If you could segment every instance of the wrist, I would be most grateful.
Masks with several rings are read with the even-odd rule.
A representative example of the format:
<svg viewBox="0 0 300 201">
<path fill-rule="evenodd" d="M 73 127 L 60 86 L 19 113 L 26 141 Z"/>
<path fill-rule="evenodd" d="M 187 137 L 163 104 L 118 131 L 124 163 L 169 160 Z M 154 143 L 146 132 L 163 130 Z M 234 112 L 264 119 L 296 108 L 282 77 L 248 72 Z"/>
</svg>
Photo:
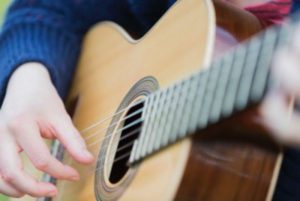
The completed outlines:
<svg viewBox="0 0 300 201">
<path fill-rule="evenodd" d="M 35 96 L 37 94 L 44 94 L 47 90 L 49 93 L 49 90 L 53 91 L 54 89 L 49 73 L 45 66 L 39 63 L 34 62 L 30 62 L 22 65 L 17 68 L 13 73 L 9 80 L 6 91 L 4 102 L 6 102 L 6 99 L 17 98 L 26 96 L 31 95 Z"/>
<path fill-rule="evenodd" d="M 15 71 L 14 71 L 9 80 L 6 92 L 13 91 L 15 92 L 21 90 L 27 91 L 41 89 L 39 88 L 53 87 L 53 85 L 51 81 L 50 75 L 48 71 L 44 65 L 36 62 L 31 62 L 20 65 Z"/>
<path fill-rule="evenodd" d="M 38 82 L 51 82 L 51 79 L 48 71 L 44 65 L 40 63 L 34 62 L 31 62 L 23 64 L 16 69 L 13 73 L 9 81 L 9 83 L 14 82 L 23 82 L 27 83 Z"/>
</svg>

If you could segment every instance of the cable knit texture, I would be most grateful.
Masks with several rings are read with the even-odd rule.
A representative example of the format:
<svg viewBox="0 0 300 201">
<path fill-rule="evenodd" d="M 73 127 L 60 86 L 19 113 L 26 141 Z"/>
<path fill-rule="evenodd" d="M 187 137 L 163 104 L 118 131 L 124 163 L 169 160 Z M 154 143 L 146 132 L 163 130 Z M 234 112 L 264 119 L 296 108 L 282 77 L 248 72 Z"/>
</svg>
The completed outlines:
<svg viewBox="0 0 300 201">
<path fill-rule="evenodd" d="M 62 98 L 66 96 L 73 74 L 80 51 L 81 43 L 83 36 L 91 26 L 100 21 L 107 20 L 111 20 L 116 22 L 127 29 L 140 35 L 146 32 L 175 0 L 14 0 L 7 13 L 6 19 L 0 37 L 0 73 L 0 102 L 2 102 L 9 77 L 17 67 L 26 62 L 35 61 L 42 63 L 46 66 L 50 73 L 54 84 Z M 300 186 L 300 151 L 294 150 L 289 150 L 286 152 L 275 195 L 274 200 L 279 201 L 300 200 L 300 191 L 298 190 Z M 299 0 L 294 3 L 294 10 L 299 7 Z M 251 7 L 251 12 L 258 13 L 257 8 Z"/>
</svg>

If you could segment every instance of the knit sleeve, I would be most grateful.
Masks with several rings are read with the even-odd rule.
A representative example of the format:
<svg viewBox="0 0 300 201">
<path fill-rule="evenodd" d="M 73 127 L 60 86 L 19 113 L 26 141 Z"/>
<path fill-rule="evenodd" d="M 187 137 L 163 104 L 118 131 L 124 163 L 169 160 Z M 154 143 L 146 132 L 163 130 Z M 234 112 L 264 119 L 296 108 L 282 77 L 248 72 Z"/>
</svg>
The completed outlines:
<svg viewBox="0 0 300 201">
<path fill-rule="evenodd" d="M 70 84 L 80 51 L 81 43 L 83 37 L 88 29 L 96 23 L 105 20 L 110 20 L 116 22 L 130 31 L 140 35 L 144 33 L 163 13 L 168 7 L 167 3 L 160 4 L 158 0 L 145 0 L 143 1 L 137 0 L 47 0 L 14 0 L 7 13 L 5 22 L 0 37 L 0 102 L 4 97 L 8 79 L 17 67 L 26 62 L 32 61 L 39 62 L 45 65 L 49 71 L 53 82 L 59 93 L 62 98 L 66 96 Z"/>
<path fill-rule="evenodd" d="M 300 0 L 293 0 L 292 9 L 293 14 L 295 12 L 299 12 L 300 4 Z"/>
<path fill-rule="evenodd" d="M 168 8 L 173 5 L 176 1 L 177 0 L 142 0 L 144 1 L 136 0 L 128 0 L 128 3 L 131 10 L 134 15 L 137 16 L 137 20 L 143 28 L 147 30 L 150 29 L 153 24 L 163 15 L 167 8 Z"/>
<path fill-rule="evenodd" d="M 16 0 L 10 7 L 7 13 L 6 19 L 0 37 L 0 73 L 0 97 L 2 102 L 5 92 L 7 83 L 9 78 L 16 68 L 22 64 L 31 61 L 39 62 L 45 65 L 49 71 L 53 82 L 57 89 L 61 97 L 65 97 L 74 69 L 77 57 L 80 50 L 80 43 L 84 32 L 80 28 L 78 25 L 74 25 L 75 19 L 72 19 L 72 10 L 77 8 L 73 5 L 68 5 L 55 0 L 48 1 L 26 0 Z"/>
</svg>

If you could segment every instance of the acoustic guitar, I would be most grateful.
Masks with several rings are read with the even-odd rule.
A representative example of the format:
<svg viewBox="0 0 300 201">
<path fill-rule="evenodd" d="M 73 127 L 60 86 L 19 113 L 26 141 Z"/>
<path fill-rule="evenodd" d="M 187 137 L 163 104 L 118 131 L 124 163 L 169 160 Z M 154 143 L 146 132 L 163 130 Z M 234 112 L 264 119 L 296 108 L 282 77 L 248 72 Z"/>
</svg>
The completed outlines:
<svg viewBox="0 0 300 201">
<path fill-rule="evenodd" d="M 80 131 L 89 149 L 96 157 L 95 163 L 87 167 L 76 163 L 56 141 L 52 147 L 53 153 L 66 164 L 73 166 L 79 171 L 81 178 L 79 182 L 58 181 L 45 175 L 43 179 L 56 183 L 59 193 L 55 198 L 39 198 L 38 201 L 105 201 L 115 200 L 136 201 L 167 201 L 171 200 L 186 201 L 200 200 L 205 201 L 252 201 L 271 200 L 275 186 L 282 159 L 281 147 L 261 128 L 248 121 L 267 92 L 272 82 L 269 69 L 274 50 L 287 39 L 290 32 L 290 25 L 279 27 L 273 27 L 233 49 L 215 61 L 211 63 L 215 33 L 215 12 L 211 0 L 181 0 L 176 3 L 145 36 L 138 40 L 134 40 L 119 26 L 110 22 L 103 22 L 93 28 L 87 35 L 84 41 L 82 52 L 72 88 L 67 103 L 73 117 L 74 123 Z M 21 200 L 32 201 L 37 199 L 24 196 Z"/>
</svg>

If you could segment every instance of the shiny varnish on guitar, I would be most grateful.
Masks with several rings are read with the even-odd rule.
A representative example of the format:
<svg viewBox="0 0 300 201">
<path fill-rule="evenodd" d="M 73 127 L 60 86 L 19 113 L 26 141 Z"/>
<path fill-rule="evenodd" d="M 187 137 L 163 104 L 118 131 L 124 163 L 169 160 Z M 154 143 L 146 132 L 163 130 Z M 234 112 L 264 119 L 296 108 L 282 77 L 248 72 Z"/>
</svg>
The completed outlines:
<svg viewBox="0 0 300 201">
<path fill-rule="evenodd" d="M 145 36 L 138 40 L 134 40 L 118 25 L 108 22 L 101 23 L 93 28 L 85 38 L 78 68 L 67 104 L 73 108 L 73 120 L 86 142 L 89 149 L 98 158 L 93 166 L 82 166 L 75 162 L 57 146 L 55 150 L 64 163 L 74 166 L 79 172 L 82 179 L 78 182 L 57 181 L 59 194 L 53 201 L 85 201 L 116 200 L 139 201 L 177 200 L 184 201 L 201 200 L 205 201 L 262 200 L 271 200 L 281 160 L 281 152 L 279 146 L 261 129 L 244 128 L 244 124 L 239 123 L 242 116 L 255 110 L 256 106 L 264 96 L 269 82 L 269 66 L 274 49 L 283 38 L 286 28 L 272 28 L 241 46 L 214 62 L 210 62 L 214 44 L 215 28 L 215 18 L 213 6 L 210 0 L 182 0 L 177 2 Z M 32 197 L 22 200 L 34 200 Z M 50 200 L 45 197 L 38 200 Z M 202 65 L 207 67 L 200 71 Z"/>
</svg>

